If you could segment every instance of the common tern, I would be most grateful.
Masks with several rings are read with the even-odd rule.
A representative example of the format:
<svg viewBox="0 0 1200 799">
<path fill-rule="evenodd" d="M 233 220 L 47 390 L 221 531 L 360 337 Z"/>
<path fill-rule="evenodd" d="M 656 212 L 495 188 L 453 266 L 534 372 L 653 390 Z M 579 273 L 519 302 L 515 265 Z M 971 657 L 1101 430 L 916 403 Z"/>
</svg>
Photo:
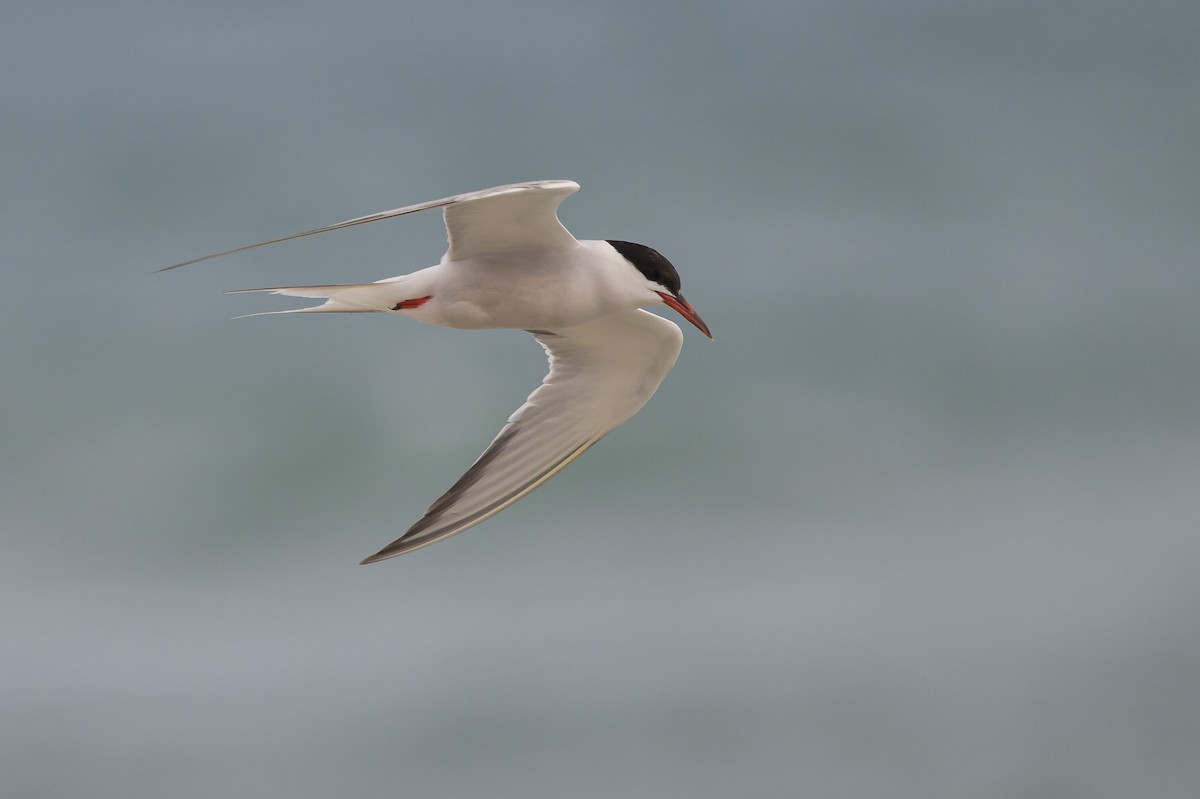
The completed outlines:
<svg viewBox="0 0 1200 799">
<path fill-rule="evenodd" d="M 557 219 L 556 208 L 580 186 L 569 180 L 547 180 L 505 185 L 385 211 L 167 266 L 165 271 L 271 244 L 442 207 L 449 247 L 437 266 L 367 284 L 299 286 L 240 290 L 323 300 L 324 304 L 269 313 L 384 312 L 439 326 L 464 329 L 512 328 L 528 331 L 547 353 L 550 371 L 477 460 L 403 536 L 361 562 L 366 565 L 435 543 L 476 525 L 524 497 L 637 412 L 649 400 L 677 359 L 684 338 L 677 324 L 641 309 L 666 304 L 711 339 L 709 328 L 680 291 L 680 277 L 669 260 L 648 246 L 617 240 L 577 241 Z"/>
</svg>

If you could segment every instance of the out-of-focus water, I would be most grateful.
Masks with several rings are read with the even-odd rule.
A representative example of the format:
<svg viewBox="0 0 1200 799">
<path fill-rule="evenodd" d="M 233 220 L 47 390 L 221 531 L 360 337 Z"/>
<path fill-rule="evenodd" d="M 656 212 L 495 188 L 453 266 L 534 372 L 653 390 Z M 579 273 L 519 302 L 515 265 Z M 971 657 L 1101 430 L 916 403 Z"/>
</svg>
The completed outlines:
<svg viewBox="0 0 1200 799">
<path fill-rule="evenodd" d="M 151 4 L 16 4 L 0 28 L 1 129 L 0 522 L 3 531 L 0 768 L 5 795 L 28 797 L 620 796 L 1179 797 L 1200 786 L 1200 402 L 1199 12 L 1189 3 L 633 4 Z M 368 316 L 229 319 L 283 301 L 220 295 L 229 288 L 382 278 L 435 263 L 445 239 L 436 213 L 307 240 L 160 276 L 152 270 L 187 257 L 458 191 L 535 178 L 575 178 L 585 187 L 560 212 L 576 236 L 644 241 L 670 256 L 717 341 L 689 332 L 680 363 L 645 410 L 540 491 L 489 522 L 433 548 L 365 569 L 355 562 L 399 535 L 472 460 L 545 371 L 541 353 L 524 334 L 445 331 Z"/>
</svg>

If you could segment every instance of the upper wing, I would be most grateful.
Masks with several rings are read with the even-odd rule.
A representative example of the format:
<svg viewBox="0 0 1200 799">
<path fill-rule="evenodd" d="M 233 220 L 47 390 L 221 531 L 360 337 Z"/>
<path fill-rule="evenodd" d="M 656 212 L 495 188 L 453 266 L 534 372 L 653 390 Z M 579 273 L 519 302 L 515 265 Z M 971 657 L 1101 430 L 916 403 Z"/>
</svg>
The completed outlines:
<svg viewBox="0 0 1200 799">
<path fill-rule="evenodd" d="M 381 561 L 449 537 L 491 517 L 539 486 L 608 433 L 636 413 L 651 397 L 674 364 L 682 346 L 682 333 L 674 323 L 640 309 L 554 332 L 531 331 L 548 354 L 551 369 L 541 385 L 515 413 L 474 465 L 399 539 L 362 563 Z"/>
<path fill-rule="evenodd" d="M 158 271 L 166 271 L 276 243 L 445 206 L 445 219 L 450 243 L 449 256 L 460 258 L 479 253 L 533 246 L 546 249 L 567 248 L 577 242 L 556 218 L 555 210 L 564 197 L 580 189 L 578 184 L 566 179 L 513 184 L 476 191 L 368 215 L 327 226 L 204 256 L 169 266 Z"/>
<path fill-rule="evenodd" d="M 545 181 L 537 183 L 518 184 L 462 195 L 451 204 L 446 205 L 444 212 L 449 244 L 446 257 L 451 260 L 462 260 L 478 255 L 519 250 L 568 250 L 578 245 L 577 241 L 558 220 L 555 210 L 565 197 L 579 190 L 579 185 L 571 181 Z"/>
</svg>

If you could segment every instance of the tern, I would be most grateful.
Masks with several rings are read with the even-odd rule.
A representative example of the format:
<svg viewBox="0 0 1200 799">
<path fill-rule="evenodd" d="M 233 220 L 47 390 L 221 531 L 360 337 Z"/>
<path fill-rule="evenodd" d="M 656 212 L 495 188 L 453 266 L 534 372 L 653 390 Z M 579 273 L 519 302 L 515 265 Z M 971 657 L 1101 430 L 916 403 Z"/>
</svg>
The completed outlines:
<svg viewBox="0 0 1200 799">
<path fill-rule="evenodd" d="M 436 266 L 367 284 L 300 286 L 239 290 L 322 300 L 324 304 L 267 313 L 384 312 L 439 326 L 469 330 L 506 328 L 525 330 L 547 351 L 549 373 L 469 469 L 401 537 L 361 563 L 374 563 L 432 544 L 481 523 L 533 491 L 643 407 L 676 362 L 684 338 L 679 326 L 642 308 L 666 305 L 712 339 L 709 328 L 681 292 L 680 276 L 670 261 L 651 247 L 620 240 L 578 240 L 557 220 L 557 206 L 580 186 L 569 180 L 545 180 L 505 185 L 385 211 L 175 264 L 165 271 L 267 245 L 442 207 L 449 248 Z"/>
</svg>

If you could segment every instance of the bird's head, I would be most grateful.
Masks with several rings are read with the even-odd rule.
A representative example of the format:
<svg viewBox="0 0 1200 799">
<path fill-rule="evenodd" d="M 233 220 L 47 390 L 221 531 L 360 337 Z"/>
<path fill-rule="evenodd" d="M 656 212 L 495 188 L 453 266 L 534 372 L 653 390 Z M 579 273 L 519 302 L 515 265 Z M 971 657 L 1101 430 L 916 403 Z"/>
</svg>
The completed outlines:
<svg viewBox="0 0 1200 799">
<path fill-rule="evenodd" d="M 664 304 L 676 311 L 708 337 L 713 339 L 708 327 L 693 307 L 680 293 L 681 285 L 678 273 L 669 260 L 656 250 L 643 245 L 625 241 L 607 240 L 609 244 L 643 277 L 646 290 L 651 293 L 643 304 Z"/>
</svg>

